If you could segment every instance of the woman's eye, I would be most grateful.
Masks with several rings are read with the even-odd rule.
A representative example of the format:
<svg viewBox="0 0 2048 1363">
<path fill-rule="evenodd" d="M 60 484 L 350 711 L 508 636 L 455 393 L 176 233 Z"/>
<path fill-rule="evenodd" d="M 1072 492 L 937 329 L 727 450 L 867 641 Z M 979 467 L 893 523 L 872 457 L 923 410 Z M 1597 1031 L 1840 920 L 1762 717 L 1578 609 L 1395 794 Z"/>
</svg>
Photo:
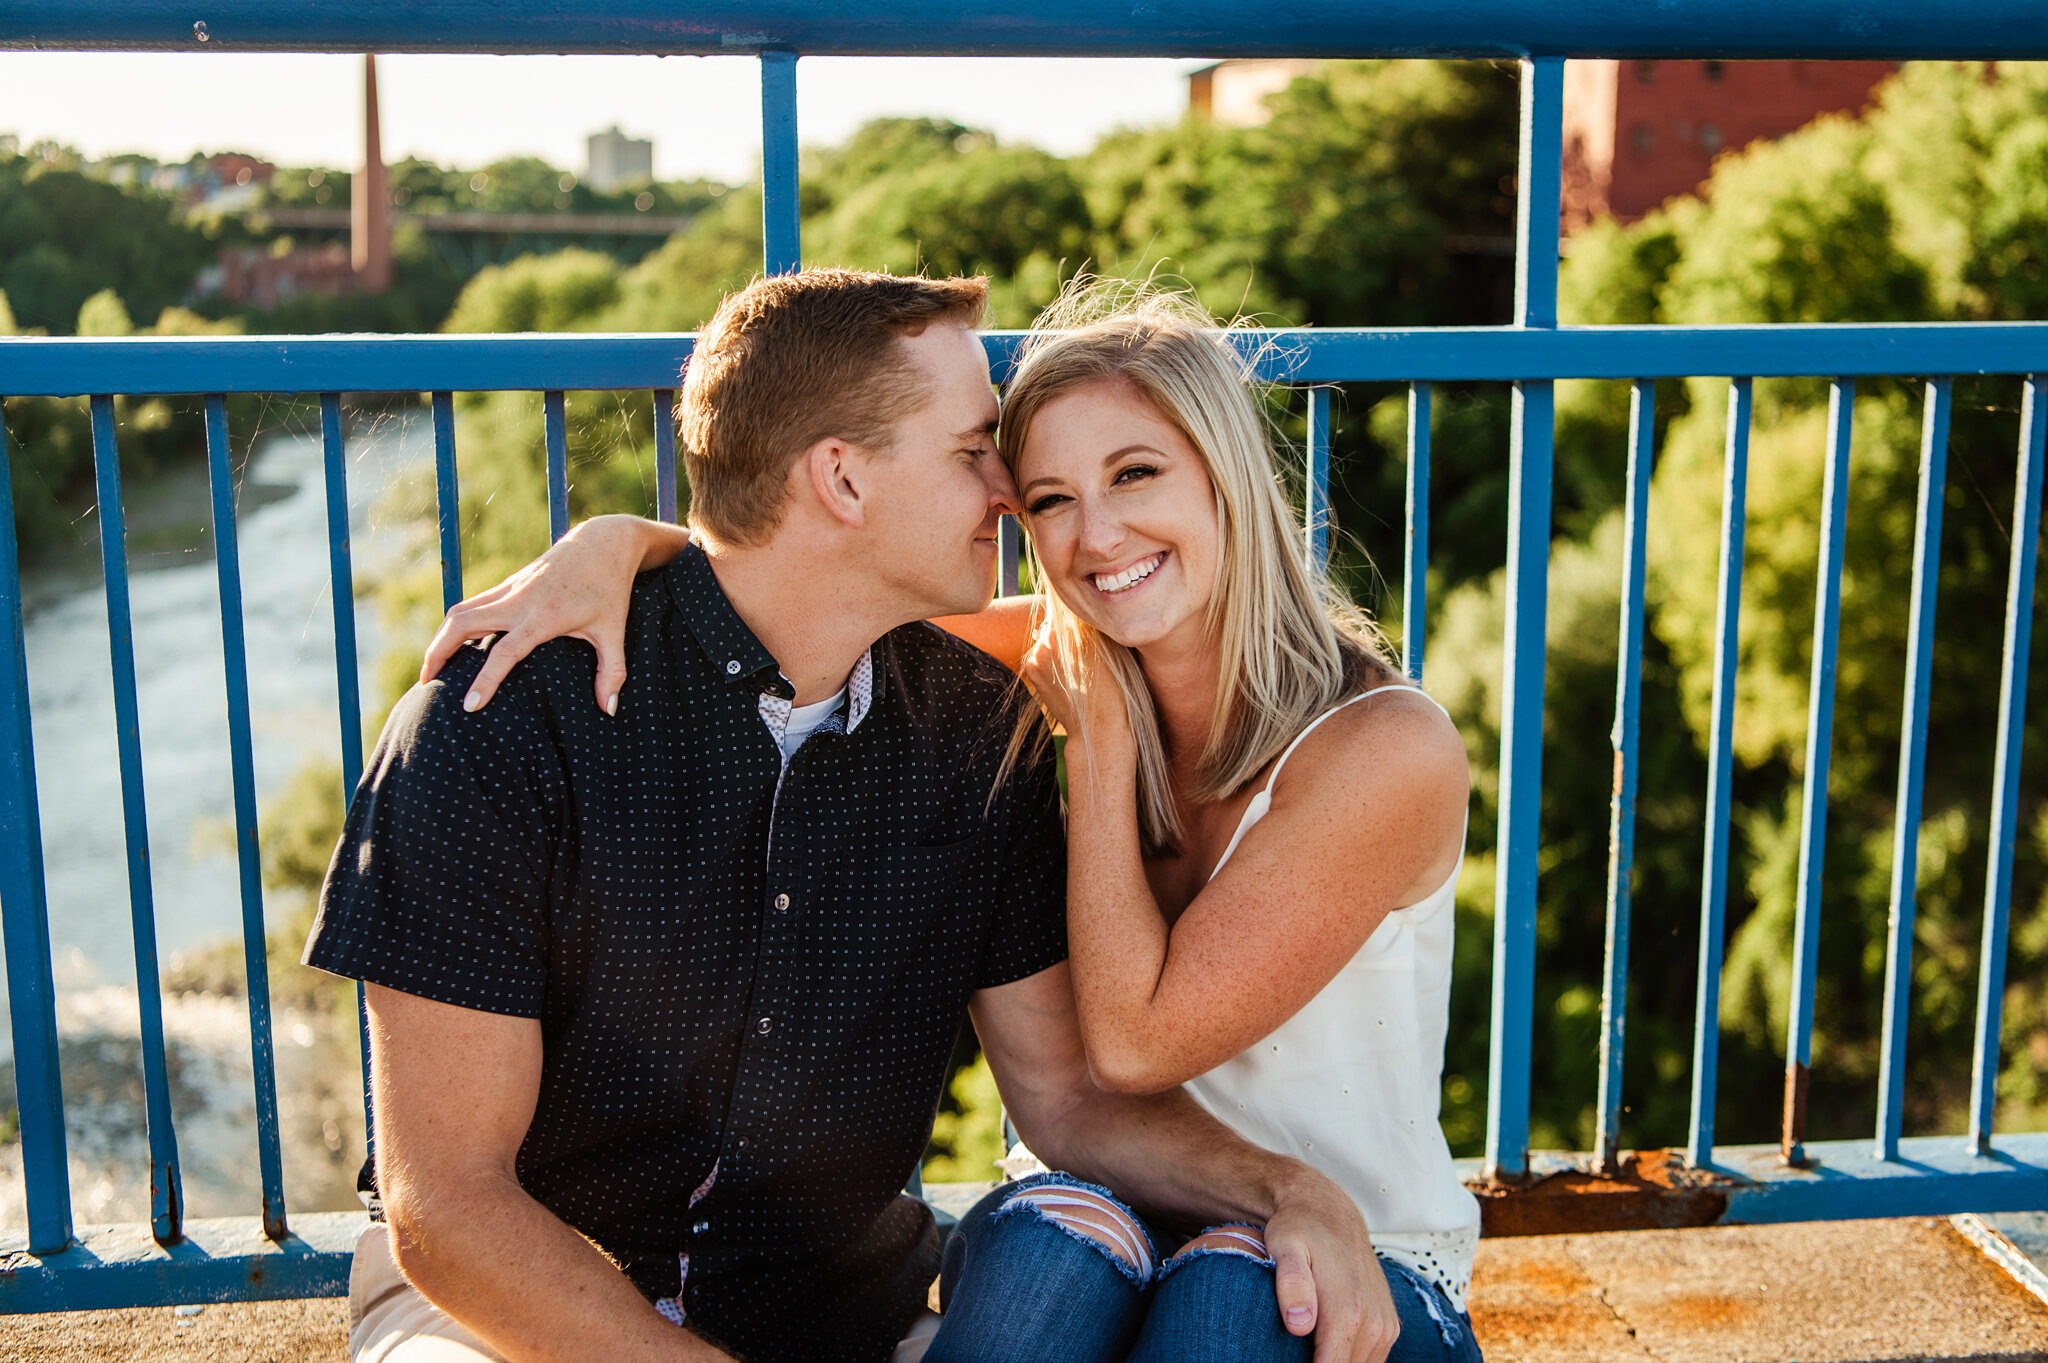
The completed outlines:
<svg viewBox="0 0 2048 1363">
<path fill-rule="evenodd" d="M 1113 485 L 1139 481 L 1155 474 L 1157 470 L 1151 466 L 1145 465 L 1132 465 L 1120 470 L 1113 479 Z"/>
<path fill-rule="evenodd" d="M 1048 494 L 1028 504 L 1026 510 L 1033 515 L 1040 515 L 1068 499 L 1062 495 L 1056 494 Z"/>
</svg>

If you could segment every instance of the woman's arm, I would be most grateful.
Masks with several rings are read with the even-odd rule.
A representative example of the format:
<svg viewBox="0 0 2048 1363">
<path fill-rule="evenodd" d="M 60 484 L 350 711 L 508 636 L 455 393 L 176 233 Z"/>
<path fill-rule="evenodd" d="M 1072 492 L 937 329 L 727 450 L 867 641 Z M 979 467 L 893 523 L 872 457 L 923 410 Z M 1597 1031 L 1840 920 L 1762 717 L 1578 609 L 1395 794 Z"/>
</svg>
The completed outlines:
<svg viewBox="0 0 2048 1363">
<path fill-rule="evenodd" d="M 541 642 L 563 636 L 585 639 L 597 649 L 596 700 L 608 715 L 616 712 L 617 698 L 626 676 L 622 639 L 635 575 L 669 563 L 690 543 L 688 528 L 626 515 L 606 515 L 583 522 L 540 557 L 498 585 L 452 607 L 427 649 L 418 680 L 430 681 L 460 646 L 475 639 L 501 635 L 465 699 L 465 708 L 472 711 L 487 703 L 511 668 Z"/>
<path fill-rule="evenodd" d="M 430 681 L 459 647 L 473 640 L 500 635 L 465 699 L 465 709 L 475 710 L 488 703 L 509 671 L 537 645 L 555 637 L 579 637 L 597 650 L 596 700 L 607 714 L 613 713 L 626 676 L 623 639 L 634 576 L 670 563 L 691 542 L 688 528 L 628 515 L 606 515 L 583 522 L 540 557 L 492 588 L 458 603 L 448 613 L 425 653 L 419 680 Z M 1016 671 L 1035 625 L 1036 596 L 997 599 L 980 614 L 945 617 L 933 622 L 991 654 Z"/>
<path fill-rule="evenodd" d="M 1136 757 L 1120 700 L 1087 702 L 1087 722 L 1066 748 L 1069 803 L 1069 944 L 1080 1019 L 1095 1080 L 1112 1091 L 1153 1093 L 1204 1073 L 1275 1031 L 1331 981 L 1392 909 L 1424 896 L 1448 875 L 1459 857 L 1469 776 L 1462 742 L 1449 721 L 1425 701 L 1390 692 L 1333 717 L 1292 756 L 1274 792 L 1273 806 L 1218 873 L 1170 926 L 1144 875 L 1135 805 Z"/>
<path fill-rule="evenodd" d="M 1012 672 L 1018 672 L 1036 629 L 1042 597 L 1035 595 L 996 598 L 978 614 L 936 617 L 931 622 L 993 656 Z"/>
</svg>

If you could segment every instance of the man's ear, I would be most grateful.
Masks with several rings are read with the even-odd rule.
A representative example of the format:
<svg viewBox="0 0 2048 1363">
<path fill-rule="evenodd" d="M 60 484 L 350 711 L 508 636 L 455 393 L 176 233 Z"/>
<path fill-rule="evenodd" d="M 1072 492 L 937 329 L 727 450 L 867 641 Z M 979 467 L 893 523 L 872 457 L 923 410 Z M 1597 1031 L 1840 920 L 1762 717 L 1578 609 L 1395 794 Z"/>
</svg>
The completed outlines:
<svg viewBox="0 0 2048 1363">
<path fill-rule="evenodd" d="M 860 529 L 865 521 L 866 461 L 861 451 L 843 439 L 830 437 L 815 442 L 799 460 L 800 476 L 806 477 L 811 491 L 828 515 L 849 529 Z"/>
</svg>

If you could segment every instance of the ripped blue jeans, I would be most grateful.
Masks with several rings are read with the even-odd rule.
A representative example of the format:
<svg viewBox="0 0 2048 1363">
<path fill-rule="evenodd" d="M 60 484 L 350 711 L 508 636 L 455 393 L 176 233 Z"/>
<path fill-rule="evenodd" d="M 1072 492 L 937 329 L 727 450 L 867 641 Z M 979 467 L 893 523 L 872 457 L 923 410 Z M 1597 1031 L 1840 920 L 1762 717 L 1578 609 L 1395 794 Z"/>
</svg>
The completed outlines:
<svg viewBox="0 0 2048 1363">
<path fill-rule="evenodd" d="M 1105 1189 L 1054 1172 L 998 1187 L 964 1217 L 946 1244 L 940 1278 L 943 1321 L 924 1359 L 933 1363 L 1309 1363 L 1314 1336 L 1291 1336 L 1282 1325 L 1275 1297 L 1273 1267 L 1256 1228 L 1215 1227 L 1174 1253 L 1175 1242 L 1148 1226 Z M 1388 1363 L 1482 1363 L 1468 1320 L 1433 1286 L 1383 1256 L 1381 1260 L 1402 1327 Z"/>
</svg>

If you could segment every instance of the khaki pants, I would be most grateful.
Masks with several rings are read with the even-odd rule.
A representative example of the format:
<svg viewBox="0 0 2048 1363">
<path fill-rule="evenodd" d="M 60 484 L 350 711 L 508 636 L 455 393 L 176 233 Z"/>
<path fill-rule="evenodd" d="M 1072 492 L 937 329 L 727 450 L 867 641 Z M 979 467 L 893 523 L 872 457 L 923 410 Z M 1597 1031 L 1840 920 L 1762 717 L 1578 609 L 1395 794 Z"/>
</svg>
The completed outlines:
<svg viewBox="0 0 2048 1363">
<path fill-rule="evenodd" d="M 499 1355 L 427 1299 L 403 1278 L 390 1248 L 386 1225 L 372 1222 L 358 1240 L 351 1269 L 349 1299 L 349 1356 L 352 1363 L 506 1363 Z M 938 1325 L 939 1316 L 926 1311 L 894 1352 L 891 1363 L 919 1363 Z"/>
<path fill-rule="evenodd" d="M 428 1300 L 403 1277 L 391 1251 L 386 1225 L 372 1222 L 358 1240 L 351 1269 L 349 1299 L 349 1356 L 352 1363 L 504 1363 L 502 1357 Z"/>
</svg>

